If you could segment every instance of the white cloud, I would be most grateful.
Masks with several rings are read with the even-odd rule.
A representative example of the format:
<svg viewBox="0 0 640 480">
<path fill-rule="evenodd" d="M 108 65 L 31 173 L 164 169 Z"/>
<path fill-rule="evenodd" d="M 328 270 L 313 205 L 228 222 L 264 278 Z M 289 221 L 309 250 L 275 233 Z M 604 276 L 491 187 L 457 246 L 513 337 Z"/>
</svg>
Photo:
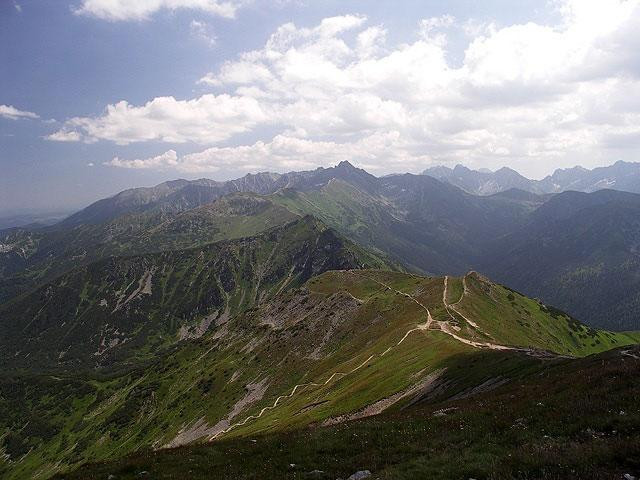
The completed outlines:
<svg viewBox="0 0 640 480">
<path fill-rule="evenodd" d="M 204 22 L 196 20 L 192 20 L 190 24 L 190 31 L 192 36 L 204 42 L 211 47 L 215 46 L 217 39 L 215 35 L 210 32 L 210 27 Z"/>
<path fill-rule="evenodd" d="M 448 15 L 444 15 L 437 17 L 432 17 L 423 19 L 419 22 L 420 28 L 423 34 L 427 35 L 434 30 L 444 28 L 451 27 L 455 22 L 455 17 Z"/>
<path fill-rule="evenodd" d="M 188 173 L 213 172 L 228 169 L 249 171 L 268 170 L 287 171 L 297 169 L 305 169 L 333 165 L 343 160 L 347 160 L 373 171 L 381 171 L 382 161 L 388 166 L 406 167 L 408 163 L 414 168 L 418 168 L 430 159 L 425 156 L 408 154 L 407 150 L 411 146 L 406 144 L 397 131 L 390 131 L 364 137 L 352 142 L 317 141 L 300 138 L 287 134 L 276 135 L 270 142 L 259 141 L 253 144 L 233 147 L 212 147 L 203 151 L 178 157 L 175 151 L 171 150 L 155 157 L 145 159 L 123 160 L 116 158 L 105 164 L 123 168 L 148 169 L 173 169 Z"/>
<path fill-rule="evenodd" d="M 80 6 L 73 10 L 75 14 L 90 16 L 106 20 L 114 21 L 144 20 L 160 10 L 168 10 L 189 9 L 198 10 L 210 14 L 233 19 L 237 10 L 242 4 L 243 0 L 121 0 L 83 0 Z"/>
<path fill-rule="evenodd" d="M 82 140 L 82 136 L 78 132 L 74 131 L 63 130 L 59 130 L 45 137 L 45 139 L 52 141 L 61 142 L 78 142 Z"/>
<path fill-rule="evenodd" d="M 16 2 L 14 2 L 14 6 L 15 10 L 19 13 L 22 13 L 22 6 Z"/>
<path fill-rule="evenodd" d="M 40 116 L 32 112 L 20 110 L 10 105 L 0 105 L 0 117 L 1 117 L 13 120 L 22 119 L 20 118 L 38 119 Z"/>
<path fill-rule="evenodd" d="M 275 132 L 273 140 L 232 147 L 213 146 L 201 153 L 176 157 L 175 163 L 140 160 L 144 164 L 190 171 L 258 167 L 266 169 L 330 163 L 348 158 L 381 172 L 423 168 L 421 164 L 461 162 L 477 166 L 498 167 L 506 163 L 533 175 L 563 164 L 598 162 L 618 149 L 628 151 L 640 134 L 640 35 L 640 0 L 556 0 L 562 18 L 558 24 L 548 25 L 531 22 L 504 26 L 474 21 L 459 23 L 449 16 L 417 20 L 414 40 L 390 46 L 384 25 L 370 26 L 364 16 L 348 15 L 324 19 L 314 27 L 301 28 L 291 23 L 280 26 L 259 49 L 245 52 L 202 77 L 199 83 L 217 92 L 191 100 L 157 98 L 138 108 L 125 102 L 109 106 L 105 114 L 96 118 L 78 118 L 67 121 L 62 129 L 78 131 L 87 139 L 104 139 L 123 144 L 137 141 L 156 140 L 172 143 L 191 141 L 209 146 L 232 139 L 238 133 L 254 132 L 264 126 Z M 450 60 L 449 37 L 456 34 L 469 42 L 461 59 L 455 66 Z"/>
<path fill-rule="evenodd" d="M 162 154 L 152 158 L 129 160 L 122 160 L 117 157 L 114 158 L 110 161 L 104 164 L 117 167 L 136 169 L 144 169 L 174 167 L 178 166 L 177 154 L 174 150 L 170 150 Z"/>
<path fill-rule="evenodd" d="M 359 33 L 357 37 L 357 51 L 360 56 L 366 58 L 370 58 L 382 52 L 386 41 L 387 30 L 380 26 L 374 26 L 366 29 Z"/>
<path fill-rule="evenodd" d="M 192 141 L 204 144 L 210 144 L 225 140 L 236 134 L 247 131 L 266 120 L 266 115 L 258 102 L 254 98 L 238 96 L 207 94 L 192 100 L 177 100 L 172 97 L 158 97 L 142 106 L 133 106 L 124 101 L 108 106 L 102 116 L 96 118 L 78 117 L 68 120 L 61 129 L 49 138 L 53 140 L 59 140 L 54 136 L 65 137 L 78 141 L 110 140 L 122 146 L 134 142 L 156 140 L 173 143 L 181 143 Z"/>
<path fill-rule="evenodd" d="M 453 26 L 455 22 L 455 18 L 449 14 L 437 17 L 433 17 L 421 20 L 419 24 L 420 34 L 426 39 L 438 44 L 443 45 L 447 42 L 447 36 L 441 31 Z"/>
</svg>

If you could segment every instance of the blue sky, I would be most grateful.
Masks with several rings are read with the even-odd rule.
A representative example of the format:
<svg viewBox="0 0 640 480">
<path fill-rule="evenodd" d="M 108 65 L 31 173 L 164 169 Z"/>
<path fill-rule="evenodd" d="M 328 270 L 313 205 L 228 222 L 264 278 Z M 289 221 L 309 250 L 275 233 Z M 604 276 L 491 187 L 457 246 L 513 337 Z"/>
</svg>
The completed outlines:
<svg viewBox="0 0 640 480">
<path fill-rule="evenodd" d="M 591 167 L 635 158 L 640 141 L 638 2 L 634 0 L 472 1 L 392 1 L 141 0 L 133 3 L 122 0 L 0 0 L 0 210 L 76 208 L 125 188 L 155 184 L 172 178 L 233 178 L 251 171 L 284 171 L 329 166 L 345 158 L 377 174 L 408 171 L 417 172 L 436 164 L 497 168 L 507 165 L 536 178 L 557 168 L 580 164 Z"/>
</svg>

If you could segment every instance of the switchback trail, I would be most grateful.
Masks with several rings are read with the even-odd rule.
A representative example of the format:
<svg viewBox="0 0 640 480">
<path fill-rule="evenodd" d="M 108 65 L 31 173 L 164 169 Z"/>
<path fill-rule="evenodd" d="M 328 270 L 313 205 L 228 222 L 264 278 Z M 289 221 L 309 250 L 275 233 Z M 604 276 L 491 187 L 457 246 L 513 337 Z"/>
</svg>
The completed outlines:
<svg viewBox="0 0 640 480">
<path fill-rule="evenodd" d="M 321 387 L 327 385 L 336 378 L 342 378 L 356 372 L 376 357 L 381 358 L 393 349 L 401 345 L 411 333 L 419 331 L 440 331 L 450 336 L 461 343 L 477 348 L 483 348 L 497 350 L 509 350 L 522 352 L 534 356 L 539 356 L 543 353 L 532 349 L 520 348 L 485 342 L 479 342 L 467 339 L 456 334 L 447 322 L 434 320 L 429 309 L 417 299 L 409 294 L 393 288 L 381 281 L 359 272 L 348 270 L 343 272 L 364 278 L 374 282 L 383 287 L 407 298 L 421 307 L 426 312 L 426 322 L 408 330 L 396 344 L 389 347 L 382 353 L 372 355 L 356 367 L 346 372 L 334 372 L 323 383 L 308 382 L 295 385 L 289 394 L 278 396 L 272 405 L 262 408 L 258 414 L 248 416 L 240 422 L 234 424 L 210 437 L 210 442 L 234 429 L 244 425 L 250 421 L 260 419 L 266 411 L 275 409 L 283 399 L 292 398 L 295 394 L 308 387 Z M 449 307 L 464 319 L 472 326 L 481 332 L 476 323 L 470 320 L 458 311 L 455 307 L 463 298 L 467 292 L 467 286 L 463 282 L 463 293 L 460 299 L 452 305 L 447 302 L 448 284 L 448 277 L 444 276 L 443 302 L 446 312 L 453 317 L 449 311 Z"/>
<path fill-rule="evenodd" d="M 371 278 L 365 275 L 360 275 L 363 277 L 373 281 L 390 290 L 409 298 L 425 310 L 427 318 L 425 323 L 407 331 L 401 339 L 394 345 L 388 348 L 383 352 L 379 354 L 374 354 L 370 356 L 363 362 L 356 367 L 346 372 L 335 372 L 329 376 L 327 380 L 322 383 L 308 382 L 295 385 L 289 394 L 278 396 L 272 405 L 263 408 L 258 414 L 248 416 L 242 421 L 234 424 L 210 437 L 208 441 L 213 441 L 218 437 L 227 433 L 233 429 L 245 425 L 248 421 L 260 419 L 264 413 L 277 407 L 281 400 L 291 398 L 298 392 L 306 387 L 319 387 L 327 385 L 336 378 L 342 378 L 359 370 L 376 357 L 383 357 L 394 348 L 402 344 L 407 337 L 412 333 L 418 331 L 424 331 L 428 329 L 434 321 L 428 308 L 416 299 L 406 293 L 398 291 L 379 281 Z M 346 272 L 355 275 L 351 270 Z"/>
</svg>

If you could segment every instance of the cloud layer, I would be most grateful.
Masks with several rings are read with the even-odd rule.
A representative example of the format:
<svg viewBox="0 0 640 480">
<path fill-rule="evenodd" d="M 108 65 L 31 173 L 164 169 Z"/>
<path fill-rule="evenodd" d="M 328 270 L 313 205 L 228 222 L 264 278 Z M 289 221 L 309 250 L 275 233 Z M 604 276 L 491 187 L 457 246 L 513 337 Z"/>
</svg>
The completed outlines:
<svg viewBox="0 0 640 480">
<path fill-rule="evenodd" d="M 640 148 L 640 0 L 605 0 L 598 2 L 567 0 L 556 3 L 562 20 L 556 25 L 529 23 L 500 27 L 493 24 L 461 23 L 449 16 L 419 20 L 412 42 L 389 46 L 384 26 L 370 25 L 364 16 L 348 15 L 324 19 L 313 28 L 301 28 L 291 23 L 280 26 L 259 50 L 246 52 L 199 79 L 199 83 L 217 92 L 186 101 L 163 96 L 138 107 L 124 102 L 108 106 L 103 115 L 93 118 L 75 118 L 66 122 L 61 132 L 74 132 L 85 141 L 108 140 L 121 144 L 153 140 L 171 143 L 195 142 L 209 148 L 197 154 L 179 156 L 172 150 L 155 158 L 131 160 L 114 159 L 110 165 L 134 168 L 169 168 L 187 171 L 214 171 L 225 168 L 282 169 L 329 164 L 346 158 L 381 173 L 404 170 L 418 170 L 431 163 L 463 163 L 480 166 L 512 165 L 530 172 L 532 161 L 543 171 L 560 164 L 599 162 L 608 154 Z M 221 142 L 232 141 L 236 134 L 254 132 L 258 139 L 262 126 L 279 132 L 273 138 L 237 146 L 216 146 Z M 461 62 L 452 65 L 448 43 L 452 35 L 466 35 L 467 45 Z M 148 2 L 154 4 L 210 3 L 208 2 Z"/>
<path fill-rule="evenodd" d="M 15 120 L 23 118 L 38 119 L 39 117 L 38 115 L 32 112 L 20 110 L 12 106 L 8 105 L 0 105 L 0 117 Z"/>
<path fill-rule="evenodd" d="M 80 6 L 74 9 L 75 14 L 89 16 L 111 21 L 145 20 L 160 10 L 192 9 L 227 18 L 233 18 L 238 8 L 242 2 L 238 0 L 225 0 L 221 1 L 215 0 L 83 0 Z"/>
<path fill-rule="evenodd" d="M 196 99 L 183 101 L 170 97 L 157 97 L 142 106 L 136 107 L 124 101 L 108 106 L 102 116 L 97 118 L 73 118 L 67 121 L 62 129 L 54 134 L 66 139 L 75 133 L 75 139 L 91 142 L 98 140 L 109 140 L 121 145 L 125 145 L 135 142 L 155 140 L 170 143 L 184 143 L 189 141 L 204 144 L 214 143 L 225 140 L 236 134 L 246 132 L 257 125 L 266 121 L 265 113 L 256 99 L 248 96 L 233 96 L 225 94 L 218 95 L 206 94 Z M 53 141 L 57 138 L 48 137 Z"/>
</svg>

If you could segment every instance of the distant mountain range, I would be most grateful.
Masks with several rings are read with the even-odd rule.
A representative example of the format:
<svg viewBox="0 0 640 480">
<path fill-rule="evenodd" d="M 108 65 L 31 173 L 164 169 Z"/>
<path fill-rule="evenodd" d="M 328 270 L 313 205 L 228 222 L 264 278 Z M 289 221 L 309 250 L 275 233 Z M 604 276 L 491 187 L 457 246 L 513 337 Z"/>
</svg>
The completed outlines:
<svg viewBox="0 0 640 480">
<path fill-rule="evenodd" d="M 512 169 L 505 167 L 494 172 L 485 170 L 472 170 L 462 165 L 457 165 L 453 169 L 443 166 L 433 167 L 425 170 L 423 174 L 436 178 L 456 186 L 469 193 L 477 195 L 490 195 L 514 188 L 538 194 L 560 193 L 566 191 L 594 192 L 603 189 L 611 189 L 636 193 L 640 193 L 640 163 L 619 161 L 610 166 L 595 168 L 591 170 L 579 166 L 567 169 L 558 169 L 552 174 L 541 180 L 530 180 Z"/>
<path fill-rule="evenodd" d="M 30 227 L 32 228 L 51 225 L 61 221 L 69 216 L 73 211 L 71 209 L 67 210 L 50 212 L 46 211 L 41 212 L 27 213 L 0 214 L 0 230 L 2 230 L 14 227 Z"/>
<path fill-rule="evenodd" d="M 55 279 L 77 265 L 85 265 L 113 255 L 141 255 L 159 251 L 184 249 L 256 234 L 309 214 L 348 239 L 392 263 L 417 272 L 432 274 L 461 274 L 474 268 L 527 294 L 538 297 L 573 314 L 590 325 L 618 329 L 639 328 L 640 280 L 634 272 L 638 256 L 640 195 L 610 190 L 581 194 L 537 194 L 514 188 L 491 195 L 472 195 L 455 186 L 426 175 L 397 175 L 378 178 L 344 161 L 335 167 L 284 174 L 262 173 L 227 182 L 177 180 L 153 187 L 129 190 L 97 202 L 51 227 L 9 229 L 0 234 L 0 302 Z M 611 290 L 615 284 L 625 284 L 629 293 L 622 295 L 623 289 Z M 618 164 L 610 168 L 628 169 L 635 164 Z"/>
</svg>

